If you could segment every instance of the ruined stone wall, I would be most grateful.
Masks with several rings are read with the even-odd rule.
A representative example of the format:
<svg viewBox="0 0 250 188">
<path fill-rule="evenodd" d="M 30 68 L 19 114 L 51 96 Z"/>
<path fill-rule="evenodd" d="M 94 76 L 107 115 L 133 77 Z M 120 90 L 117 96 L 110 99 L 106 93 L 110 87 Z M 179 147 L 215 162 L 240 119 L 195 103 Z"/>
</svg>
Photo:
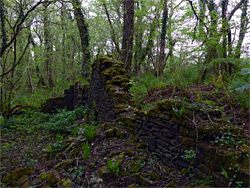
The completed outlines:
<svg viewBox="0 0 250 188">
<path fill-rule="evenodd" d="M 228 186 L 229 180 L 222 173 L 222 168 L 226 170 L 229 178 L 232 178 L 236 181 L 240 181 L 244 182 L 243 186 L 248 187 L 250 175 L 249 170 L 249 148 L 246 144 L 240 143 L 242 138 L 242 130 L 235 126 L 230 125 L 222 121 L 222 115 L 218 110 L 208 109 L 202 109 L 201 107 L 186 103 L 182 101 L 168 99 L 168 100 L 159 101 L 156 106 L 147 112 L 135 111 L 135 115 L 127 122 L 127 125 L 133 126 L 142 140 L 148 144 L 148 149 L 151 151 L 156 153 L 166 165 L 171 165 L 187 173 L 192 173 L 202 178 L 207 177 L 207 178 L 211 177 L 216 186 Z M 231 141 L 221 139 L 225 133 L 231 133 L 236 136 L 230 136 Z M 182 114 L 179 113 L 182 107 L 184 110 Z"/>
<path fill-rule="evenodd" d="M 84 96 L 82 101 L 81 97 L 77 97 L 71 92 L 67 92 L 69 97 L 64 97 L 64 99 L 71 102 L 73 107 L 76 103 L 88 104 L 91 113 L 95 115 L 100 123 L 117 121 L 122 121 L 131 130 L 138 135 L 141 140 L 147 143 L 149 151 L 155 152 L 158 156 L 166 165 L 170 165 L 182 170 L 183 173 L 187 172 L 192 173 L 203 178 L 211 176 L 216 186 L 227 186 L 230 180 L 226 177 L 232 178 L 236 181 L 242 181 L 245 187 L 249 186 L 249 180 L 250 176 L 249 169 L 249 146 L 242 142 L 242 131 L 239 127 L 231 125 L 223 120 L 223 115 L 219 110 L 215 109 L 205 108 L 194 103 L 188 103 L 184 101 L 169 99 L 158 101 L 157 105 L 148 111 L 137 110 L 133 103 L 131 94 L 127 91 L 131 86 L 128 79 L 125 75 L 124 64 L 107 56 L 103 56 L 98 58 L 92 67 L 93 69 L 90 86 L 79 92 L 80 96 Z M 222 173 L 223 169 L 228 173 L 226 175 Z"/>
<path fill-rule="evenodd" d="M 71 110 L 72 110 L 77 106 L 83 105 L 87 105 L 88 104 L 89 88 L 89 84 L 84 84 L 82 85 L 77 82 L 75 84 L 70 86 L 69 89 L 64 90 L 64 95 L 63 97 L 59 97 L 51 98 L 47 99 L 45 103 L 42 105 L 41 110 L 42 112 L 47 113 L 57 113 L 58 109 L 68 108 L 66 109 Z"/>
<path fill-rule="evenodd" d="M 98 119 L 102 123 L 107 122 L 111 122 L 117 120 L 117 116 L 118 112 L 116 110 L 118 106 L 122 107 L 123 105 L 127 105 L 132 98 L 129 92 L 128 94 L 128 89 L 130 85 L 129 80 L 124 74 L 125 74 L 124 64 L 122 62 L 114 60 L 107 56 L 103 56 L 98 59 L 92 66 L 93 70 L 92 74 L 91 79 L 88 102 L 90 110 L 94 112 Z"/>
</svg>

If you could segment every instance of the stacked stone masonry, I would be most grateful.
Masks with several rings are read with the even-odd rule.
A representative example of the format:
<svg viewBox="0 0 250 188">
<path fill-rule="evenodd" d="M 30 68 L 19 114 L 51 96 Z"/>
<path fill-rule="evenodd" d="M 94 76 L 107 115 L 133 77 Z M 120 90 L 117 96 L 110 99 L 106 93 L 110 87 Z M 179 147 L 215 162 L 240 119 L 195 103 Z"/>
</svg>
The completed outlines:
<svg viewBox="0 0 250 188">
<path fill-rule="evenodd" d="M 250 172 L 249 171 L 249 157 L 250 153 L 249 146 L 243 142 L 239 142 L 242 138 L 242 131 L 239 127 L 231 125 L 229 123 L 222 120 L 223 115 L 221 111 L 215 109 L 205 108 L 193 103 L 193 104 L 178 100 L 172 99 L 159 100 L 156 106 L 147 111 L 138 110 L 135 106 L 132 100 L 132 96 L 128 91 L 131 86 L 129 80 L 125 75 L 124 64 L 107 56 L 98 57 L 92 66 L 93 70 L 90 85 L 79 88 L 79 85 L 72 86 L 69 90 L 66 90 L 64 98 L 60 98 L 62 107 L 63 100 L 67 109 L 73 109 L 77 104 L 89 105 L 90 113 L 96 115 L 100 123 L 108 122 L 121 121 L 131 130 L 134 130 L 141 140 L 147 143 L 149 151 L 155 152 L 162 161 L 167 165 L 173 166 L 183 171 L 188 170 L 197 176 L 210 178 L 211 176 L 216 186 L 226 187 L 230 181 L 222 174 L 222 169 L 226 170 L 229 177 L 235 177 L 233 181 L 241 181 L 244 187 L 249 187 Z M 223 145 L 218 138 L 228 133 L 233 133 L 232 141 L 227 145 Z"/>
</svg>

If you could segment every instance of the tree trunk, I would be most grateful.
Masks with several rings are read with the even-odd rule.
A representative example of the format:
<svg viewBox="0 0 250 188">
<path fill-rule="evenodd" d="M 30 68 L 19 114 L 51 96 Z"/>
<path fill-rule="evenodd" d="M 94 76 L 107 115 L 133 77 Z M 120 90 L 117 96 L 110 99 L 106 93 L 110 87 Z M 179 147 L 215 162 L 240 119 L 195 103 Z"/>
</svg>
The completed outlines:
<svg viewBox="0 0 250 188">
<path fill-rule="evenodd" d="M 163 73 L 165 65 L 165 50 L 166 38 L 167 28 L 168 14 L 168 10 L 167 3 L 168 5 L 168 0 L 165 0 L 164 3 L 164 7 L 162 23 L 161 37 L 160 42 L 160 55 L 158 68 L 157 72 L 158 76 L 162 77 L 163 75 Z"/>
<path fill-rule="evenodd" d="M 51 39 L 49 25 L 48 9 L 48 5 L 50 4 L 44 4 L 44 36 L 45 54 L 45 62 L 47 74 L 47 78 L 48 78 L 47 82 L 49 87 L 53 87 L 52 71 L 51 68 L 51 50 L 52 52 L 51 43 L 52 42 Z"/>
<path fill-rule="evenodd" d="M 241 17 L 241 24 L 240 29 L 239 38 L 236 48 L 235 56 L 238 60 L 239 59 L 241 55 L 241 51 L 242 45 L 245 35 L 247 31 L 247 27 L 249 22 L 247 16 L 248 4 L 248 0 L 245 0 L 243 4 L 242 12 Z"/>
<path fill-rule="evenodd" d="M 4 5 L 3 0 L 0 0 L 0 14 L 1 24 L 2 40 L 1 48 L 5 48 L 5 47 L 7 44 L 7 40 L 6 31 L 4 18 L 5 14 L 4 9 Z"/>
<path fill-rule="evenodd" d="M 81 2 L 78 0 L 72 0 L 72 2 L 74 10 L 74 15 L 77 22 L 77 26 L 78 28 L 81 41 L 82 50 L 83 54 L 82 69 L 82 73 L 84 77 L 88 77 L 89 75 L 90 58 L 89 43 L 90 38 L 89 35 L 88 29 L 88 25 L 85 20 L 84 16 L 81 9 Z"/>
<path fill-rule="evenodd" d="M 126 68 L 128 74 L 130 73 L 131 69 L 133 54 L 133 36 L 134 18 L 134 0 L 124 0 L 124 13 L 123 17 L 124 21 L 123 26 L 123 32 L 122 51 L 122 60 L 125 64 L 125 68 Z"/>
</svg>

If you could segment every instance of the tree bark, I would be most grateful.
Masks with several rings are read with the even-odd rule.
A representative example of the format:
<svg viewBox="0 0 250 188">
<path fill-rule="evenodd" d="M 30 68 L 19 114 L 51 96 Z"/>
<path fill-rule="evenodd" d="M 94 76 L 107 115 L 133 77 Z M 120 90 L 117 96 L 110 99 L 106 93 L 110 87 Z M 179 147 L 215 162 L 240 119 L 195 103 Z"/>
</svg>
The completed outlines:
<svg viewBox="0 0 250 188">
<path fill-rule="evenodd" d="M 7 45 L 7 38 L 6 33 L 5 22 L 4 18 L 5 14 L 4 9 L 4 5 L 3 0 L 0 0 L 0 13 L 1 25 L 2 39 L 2 43 L 1 47 L 2 49 L 6 47 L 5 46 Z"/>
<path fill-rule="evenodd" d="M 247 20 L 247 16 L 248 4 L 248 0 L 245 0 L 243 5 L 241 17 L 241 22 L 240 29 L 239 38 L 236 48 L 235 56 L 238 60 L 240 58 L 241 54 L 241 50 L 243 41 L 245 37 L 245 35 L 247 31 L 247 27 L 249 22 L 249 20 Z"/>
<path fill-rule="evenodd" d="M 131 72 L 131 68 L 133 55 L 133 36 L 134 18 L 134 0 L 124 0 L 124 13 L 123 17 L 124 21 L 123 26 L 123 31 L 122 50 L 122 60 L 125 64 L 125 67 L 128 74 Z"/>
<path fill-rule="evenodd" d="M 165 0 L 164 3 L 164 8 L 162 22 L 161 38 L 160 41 L 160 55 L 158 68 L 157 73 L 158 76 L 162 77 L 163 75 L 163 73 L 165 65 L 165 51 L 166 37 L 167 29 L 168 13 L 168 9 L 167 4 L 168 6 L 168 0 Z"/>
<path fill-rule="evenodd" d="M 90 38 L 89 35 L 88 29 L 88 25 L 85 20 L 84 16 L 81 9 L 81 2 L 78 0 L 72 0 L 72 2 L 74 10 L 74 15 L 77 22 L 77 26 L 78 28 L 81 41 L 82 50 L 83 54 L 82 69 L 82 73 L 84 77 L 88 77 L 89 75 L 90 58 L 89 43 Z"/>
<path fill-rule="evenodd" d="M 44 4 L 44 36 L 45 54 L 45 62 L 47 74 L 47 78 L 48 78 L 47 82 L 49 87 L 53 87 L 52 71 L 51 66 L 51 53 L 52 49 L 51 44 L 52 41 L 51 40 L 49 24 L 48 9 L 48 5 L 50 4 Z"/>
</svg>

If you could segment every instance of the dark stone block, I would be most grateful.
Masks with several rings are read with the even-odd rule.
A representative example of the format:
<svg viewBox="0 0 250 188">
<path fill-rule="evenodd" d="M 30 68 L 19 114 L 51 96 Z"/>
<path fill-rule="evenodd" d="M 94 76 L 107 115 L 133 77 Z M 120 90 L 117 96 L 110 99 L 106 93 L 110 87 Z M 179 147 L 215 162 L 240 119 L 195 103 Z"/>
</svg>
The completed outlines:
<svg viewBox="0 0 250 188">
<path fill-rule="evenodd" d="M 172 155 L 168 153 L 164 153 L 164 157 L 168 160 L 169 160 L 173 159 L 173 156 Z"/>
<path fill-rule="evenodd" d="M 156 148 L 157 148 L 156 143 L 156 139 L 153 137 L 148 137 L 147 140 L 148 146 L 148 150 L 152 152 L 155 152 Z"/>
<path fill-rule="evenodd" d="M 161 132 L 153 132 L 153 135 L 157 138 L 161 138 L 162 136 Z"/>
<path fill-rule="evenodd" d="M 170 139 L 174 139 L 175 137 L 175 135 L 174 135 L 169 132 L 170 133 L 163 133 L 163 137 L 166 137 Z"/>
<path fill-rule="evenodd" d="M 186 160 L 182 158 L 179 158 L 175 160 L 174 159 L 173 163 L 176 167 L 179 171 L 180 170 L 184 168 L 186 168 L 187 169 L 190 165 L 190 163 Z"/>
</svg>

